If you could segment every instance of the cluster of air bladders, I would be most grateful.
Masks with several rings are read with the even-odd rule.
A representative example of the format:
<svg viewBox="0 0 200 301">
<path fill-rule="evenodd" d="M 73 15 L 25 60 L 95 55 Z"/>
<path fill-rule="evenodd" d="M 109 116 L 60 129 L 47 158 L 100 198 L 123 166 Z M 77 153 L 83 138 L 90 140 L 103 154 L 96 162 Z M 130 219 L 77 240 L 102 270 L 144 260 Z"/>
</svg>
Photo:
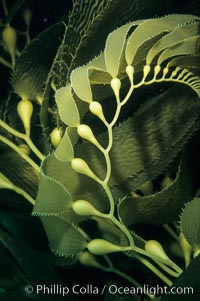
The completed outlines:
<svg viewBox="0 0 200 301">
<path fill-rule="evenodd" d="M 147 260 L 150 258 L 171 275 L 177 277 L 182 271 L 166 254 L 159 242 L 152 240 L 146 241 L 131 232 L 116 213 L 117 200 L 112 192 L 113 177 L 112 173 L 114 164 L 110 155 L 115 141 L 113 137 L 113 129 L 118 121 L 121 110 L 132 97 L 134 90 L 144 85 L 163 82 L 173 82 L 187 85 L 200 97 L 200 80 L 198 73 L 199 50 L 197 46 L 200 39 L 198 34 L 200 18 L 189 15 L 170 15 L 158 19 L 142 20 L 131 22 L 115 30 L 108 36 L 104 51 L 87 64 L 74 70 L 71 74 L 71 82 L 66 86 L 56 91 L 55 97 L 60 118 L 66 126 L 66 130 L 53 153 L 44 160 L 41 169 L 39 189 L 33 214 L 40 216 L 46 230 L 51 249 L 57 254 L 69 257 L 73 256 L 78 257 L 83 264 L 97 267 L 106 270 L 114 269 L 108 259 L 107 254 L 114 252 L 123 252 L 127 254 L 131 254 L 147 266 L 159 277 L 169 285 L 171 285 L 171 281 Z M 101 157 L 102 166 L 97 167 L 98 163 L 94 157 L 93 167 L 86 160 L 77 155 L 75 150 L 77 142 L 80 138 L 90 143 Z M 93 92 L 95 87 L 104 86 L 116 100 L 115 110 L 111 121 L 106 119 L 101 97 L 97 99 Z M 102 145 L 89 125 L 80 122 L 87 111 L 104 124 L 107 134 L 107 141 Z M 89 236 L 81 227 L 81 222 L 89 219 L 95 220 L 102 232 L 110 233 L 111 239 L 96 238 L 91 240 Z M 197 252 L 200 246 L 199 237 L 192 240 L 186 237 Z M 121 91 L 125 79 L 130 83 L 126 94 L 122 100 Z M 102 266 L 94 255 L 104 255 L 108 265 Z M 95 192 L 100 189 L 104 198 L 95 200 Z M 64 165 L 67 176 L 59 174 L 59 168 Z M 184 219 L 189 225 L 190 214 L 184 214 Z M 137 247 L 137 241 L 140 241 L 143 247 Z M 87 192 L 82 189 L 85 184 L 88 188 Z M 90 157 L 90 151 L 83 158 Z"/>
</svg>

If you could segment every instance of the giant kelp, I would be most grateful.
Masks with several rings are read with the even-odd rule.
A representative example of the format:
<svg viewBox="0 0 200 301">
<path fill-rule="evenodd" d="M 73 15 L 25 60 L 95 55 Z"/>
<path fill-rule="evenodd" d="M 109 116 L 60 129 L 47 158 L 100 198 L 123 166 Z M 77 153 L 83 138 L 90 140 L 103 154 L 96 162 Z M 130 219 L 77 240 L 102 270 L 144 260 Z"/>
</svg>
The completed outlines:
<svg viewBox="0 0 200 301">
<path fill-rule="evenodd" d="M 199 17 L 187 15 L 170 15 L 165 17 L 156 19 L 131 22 L 113 31 L 108 37 L 103 52 L 87 64 L 72 71 L 69 84 L 57 91 L 55 96 L 60 117 L 67 127 L 63 137 L 55 151 L 44 160 L 41 169 L 38 195 L 33 213 L 40 216 L 46 230 L 52 250 L 59 255 L 68 256 L 77 256 L 87 247 L 92 254 L 101 255 L 117 252 L 131 251 L 132 256 L 142 261 L 141 253 L 169 266 L 179 274 L 181 270 L 168 258 L 157 255 L 155 246 L 155 253 L 150 253 L 149 248 L 145 250 L 135 245 L 134 235 L 127 228 L 135 222 L 165 223 L 170 222 L 177 218 L 184 203 L 192 196 L 192 192 L 187 185 L 183 188 L 179 183 L 184 181 L 184 167 L 180 165 L 179 175 L 170 186 L 161 192 L 148 197 L 134 197 L 134 191 L 147 181 L 151 181 L 165 170 L 170 163 L 179 153 L 192 134 L 199 126 L 199 107 L 200 83 L 196 63 L 199 53 L 198 45 L 199 41 L 198 31 L 199 23 Z M 166 82 L 176 83 L 159 95 L 144 102 L 131 117 L 119 123 L 121 109 L 130 101 L 134 102 L 134 91 L 144 86 Z M 82 220 L 100 218 L 100 223 L 104 223 L 104 230 L 96 238 L 91 240 L 86 232 L 81 229 Z M 110 87 L 105 101 L 109 103 L 112 94 L 116 100 L 109 121 L 105 118 L 104 97 L 100 95 L 93 96 L 93 90 L 101 85 Z M 104 133 L 96 137 L 93 128 L 83 122 L 86 111 L 101 120 L 106 129 Z M 110 225 L 118 232 L 118 243 L 113 244 L 113 237 L 107 240 L 100 238 L 105 232 L 109 232 Z M 161 211 L 167 206 L 169 216 L 163 217 Z M 170 282 L 160 275 L 161 279 L 169 285 Z M 180 84 L 187 87 L 180 91 Z M 83 108 L 81 101 L 87 104 Z M 125 89 L 124 97 L 120 96 Z"/>
<path fill-rule="evenodd" d="M 198 198 L 185 207 L 185 203 L 193 200 L 197 188 L 192 182 L 191 169 L 187 162 L 189 153 L 188 146 L 192 138 L 199 129 L 199 99 L 200 91 L 199 68 L 199 16 L 180 14 L 167 15 L 163 17 L 146 19 L 141 12 L 139 20 L 130 22 L 142 8 L 144 13 L 148 5 L 143 1 L 139 4 L 128 0 L 124 2 L 122 11 L 120 1 L 92 1 L 75 2 L 69 19 L 65 18 L 42 33 L 25 48 L 14 67 L 12 81 L 15 92 L 23 99 L 18 104 L 18 113 L 26 134 L 18 131 L 18 125 L 12 115 L 9 117 L 16 130 L 1 119 L 2 133 L 1 137 L 7 157 L 13 160 L 22 180 L 16 179 L 16 175 L 9 167 L 2 169 L 1 179 L 2 187 L 16 192 L 34 205 L 33 215 L 40 217 L 47 235 L 51 250 L 64 258 L 48 257 L 51 262 L 62 265 L 71 265 L 78 261 L 87 266 L 91 266 L 120 275 L 136 286 L 142 286 L 142 280 L 130 271 L 126 274 L 115 267 L 115 259 L 110 253 L 123 253 L 128 260 L 139 261 L 156 275 L 155 282 L 159 278 L 169 286 L 173 283 L 169 277 L 177 278 L 176 283 L 184 283 L 188 270 L 182 273 L 182 269 L 166 255 L 162 247 L 154 238 L 154 233 L 147 240 L 140 229 L 140 225 L 162 225 L 175 236 L 183 250 L 182 254 L 188 266 L 191 255 L 198 256 L 198 217 L 192 224 L 192 217 L 198 204 Z M 173 232 L 169 225 L 164 224 L 177 222 L 184 207 L 181 217 L 181 234 Z M 23 251 L 8 244 L 8 248 L 18 255 Z M 39 138 L 34 132 L 35 122 L 40 123 Z M 32 277 L 26 261 L 22 268 Z M 2 240 L 7 242 L 7 236 L 2 231 Z M 99 29 L 102 24 L 107 24 L 106 30 Z M 16 141 L 10 139 L 11 135 L 16 136 Z M 26 147 L 20 145 L 22 140 L 26 143 Z M 191 245 L 184 241 L 183 234 Z M 190 267 L 194 272 L 195 268 L 191 263 Z M 152 265 L 152 260 L 160 269 Z M 98 35 L 98 44 L 94 42 Z M 36 163 L 42 161 L 41 167 Z M 39 188 L 37 186 L 39 173 Z"/>
</svg>

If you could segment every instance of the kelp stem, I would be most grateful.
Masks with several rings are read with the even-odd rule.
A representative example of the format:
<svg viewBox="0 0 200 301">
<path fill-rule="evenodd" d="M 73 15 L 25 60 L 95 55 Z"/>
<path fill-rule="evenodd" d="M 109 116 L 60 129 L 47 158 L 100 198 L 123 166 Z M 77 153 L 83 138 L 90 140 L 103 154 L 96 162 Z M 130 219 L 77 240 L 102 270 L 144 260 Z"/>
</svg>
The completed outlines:
<svg viewBox="0 0 200 301">
<path fill-rule="evenodd" d="M 114 267 L 112 262 L 108 256 L 106 255 L 103 256 L 104 258 L 107 262 L 109 266 L 109 267 L 104 269 L 105 271 L 113 273 L 121 277 L 129 282 L 134 285 L 134 286 L 142 289 L 142 285 L 137 281 L 130 276 L 125 273 Z M 148 292 L 144 292 L 150 299 L 154 299 L 154 297 L 150 294 Z"/>
<path fill-rule="evenodd" d="M 35 200 L 25 191 L 17 186 L 14 185 L 13 188 L 14 191 L 19 194 L 23 196 L 28 202 L 34 206 L 35 204 Z"/>
<path fill-rule="evenodd" d="M 179 238 L 177 234 L 175 232 L 168 224 L 164 224 L 163 226 L 168 233 L 178 242 L 179 242 Z"/>
<path fill-rule="evenodd" d="M 40 167 L 28 156 L 17 146 L 9 140 L 1 135 L 0 136 L 0 141 L 1 141 L 5 144 L 9 146 L 11 148 L 16 152 L 35 169 L 35 170 L 38 175 L 40 171 Z"/>
<path fill-rule="evenodd" d="M 157 263 L 157 262 L 165 264 L 168 266 L 172 267 L 176 272 L 177 270 L 178 275 L 179 275 L 184 271 L 181 268 L 172 261 L 169 259 L 170 260 L 165 260 L 156 256 L 153 255 L 147 251 L 142 249 L 135 246 L 131 248 L 130 247 L 130 252 L 131 250 L 135 252 L 151 258 L 152 259 Z"/>
<path fill-rule="evenodd" d="M 22 139 L 26 141 L 26 142 L 30 148 L 41 161 L 43 161 L 45 157 L 43 155 L 38 149 L 32 141 L 28 136 L 24 134 L 19 132 L 11 127 L 2 120 L 0 120 L 0 126 L 1 126 L 6 130 L 15 136 Z"/>
<path fill-rule="evenodd" d="M 158 265 L 165 271 L 170 275 L 174 277 L 178 277 L 180 274 L 179 273 L 174 271 L 169 268 L 164 264 L 162 263 L 158 263 L 160 262 L 156 261 L 157 265 Z"/>
<path fill-rule="evenodd" d="M 2 64 L 10 69 L 12 69 L 12 66 L 10 62 L 9 62 L 1 56 L 0 57 L 0 63 L 2 63 Z"/>
<path fill-rule="evenodd" d="M 9 15 L 8 14 L 8 10 L 7 8 L 6 1 L 5 0 L 2 0 L 3 8 L 5 16 Z"/>
<path fill-rule="evenodd" d="M 171 287 L 173 283 L 172 282 L 172 281 L 161 272 L 153 265 L 147 260 L 139 255 L 136 254 L 133 256 L 137 259 L 149 269 L 156 275 L 164 282 L 170 287 Z"/>
</svg>

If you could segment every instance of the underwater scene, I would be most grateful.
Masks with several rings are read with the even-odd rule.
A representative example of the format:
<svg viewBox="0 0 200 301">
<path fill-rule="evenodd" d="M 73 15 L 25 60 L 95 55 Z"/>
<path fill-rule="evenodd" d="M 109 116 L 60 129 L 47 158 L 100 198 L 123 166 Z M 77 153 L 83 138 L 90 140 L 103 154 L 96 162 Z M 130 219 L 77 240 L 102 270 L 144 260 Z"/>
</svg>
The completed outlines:
<svg viewBox="0 0 200 301">
<path fill-rule="evenodd" d="M 96 300 L 109 301 L 200 301 L 200 101 L 200 0 L 48 0 L 0 0 L 0 223 L 0 301 Z"/>
</svg>

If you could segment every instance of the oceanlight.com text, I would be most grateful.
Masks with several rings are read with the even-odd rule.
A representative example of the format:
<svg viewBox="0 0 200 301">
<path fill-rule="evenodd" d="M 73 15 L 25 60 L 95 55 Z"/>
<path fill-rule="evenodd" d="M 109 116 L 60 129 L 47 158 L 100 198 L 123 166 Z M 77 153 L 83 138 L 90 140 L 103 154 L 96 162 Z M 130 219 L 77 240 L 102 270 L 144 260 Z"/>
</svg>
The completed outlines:
<svg viewBox="0 0 200 301">
<path fill-rule="evenodd" d="M 39 284 L 35 286 L 29 285 L 25 286 L 25 291 L 28 295 L 33 293 L 39 295 L 39 294 L 48 295 L 60 295 L 64 297 L 70 293 L 77 295 L 101 295 L 105 293 L 105 291 L 112 295 L 118 294 L 119 295 L 138 295 L 145 294 L 150 296 L 163 295 L 169 295 L 167 294 L 178 295 L 193 295 L 194 292 L 192 287 L 172 287 L 170 288 L 166 286 L 162 287 L 158 285 L 154 286 L 144 285 L 140 287 L 127 286 L 123 287 L 124 286 L 118 286 L 114 284 L 106 284 L 101 287 L 96 286 L 92 284 L 83 285 L 75 284 L 71 287 L 58 284 L 47 285 L 43 284 Z"/>
</svg>

